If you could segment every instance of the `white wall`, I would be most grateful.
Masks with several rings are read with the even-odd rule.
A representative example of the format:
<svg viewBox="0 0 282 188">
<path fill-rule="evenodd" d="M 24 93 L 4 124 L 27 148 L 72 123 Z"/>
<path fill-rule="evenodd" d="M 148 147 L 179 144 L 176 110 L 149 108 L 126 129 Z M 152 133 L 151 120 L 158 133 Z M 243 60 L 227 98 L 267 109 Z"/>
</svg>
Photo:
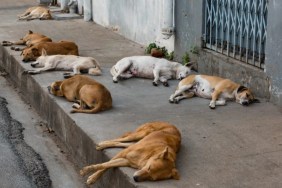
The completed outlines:
<svg viewBox="0 0 282 188">
<path fill-rule="evenodd" d="M 113 29 L 125 37 L 144 45 L 148 45 L 149 43 L 154 42 L 158 39 L 158 40 L 162 40 L 162 37 L 160 37 L 163 20 L 163 0 L 92 0 L 92 9 L 93 21 L 105 27 L 108 27 Z M 170 51 L 174 49 L 174 36 L 168 40 L 164 41 L 169 44 L 165 45 Z"/>
</svg>

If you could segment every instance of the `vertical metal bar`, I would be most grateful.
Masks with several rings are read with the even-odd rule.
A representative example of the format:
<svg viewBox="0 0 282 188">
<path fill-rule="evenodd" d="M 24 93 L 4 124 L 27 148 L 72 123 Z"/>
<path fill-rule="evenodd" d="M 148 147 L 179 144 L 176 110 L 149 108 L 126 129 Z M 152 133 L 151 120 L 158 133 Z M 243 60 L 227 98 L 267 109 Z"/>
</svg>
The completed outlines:
<svg viewBox="0 0 282 188">
<path fill-rule="evenodd" d="M 216 16 L 216 24 L 215 29 L 216 27 L 215 41 L 215 51 L 219 50 L 218 49 L 218 34 L 219 20 L 219 2 L 218 1 L 220 0 L 217 0 Z"/>
<path fill-rule="evenodd" d="M 253 25 L 253 48 L 252 50 L 253 54 L 252 61 L 254 66 L 255 64 L 255 58 L 256 44 L 256 40 L 257 32 L 259 32 L 257 28 L 258 28 L 257 25 L 257 18 L 258 20 L 257 11 L 257 0 L 254 0 L 253 2 L 254 6 L 254 10 Z"/>
<path fill-rule="evenodd" d="M 206 46 L 207 40 L 207 20 L 208 22 L 207 17 L 208 17 L 207 14 L 208 16 L 207 8 L 208 4 L 207 6 L 208 2 L 207 1 L 209 0 L 205 0 L 205 6 L 204 4 L 205 8 L 205 17 L 204 32 L 204 46 Z"/>
<path fill-rule="evenodd" d="M 222 17 L 221 23 L 222 23 L 221 27 L 223 28 L 221 29 L 222 31 L 221 35 L 222 33 L 221 41 L 221 53 L 223 53 L 224 45 L 224 22 L 225 24 L 224 17 L 224 6 L 225 8 L 223 1 L 222 2 L 222 11 L 221 9 L 222 12 L 221 16 L 222 15 L 221 19 Z"/>
<path fill-rule="evenodd" d="M 250 20 L 250 11 L 251 13 L 250 6 L 250 0 L 247 0 L 248 6 L 248 16 L 247 14 L 248 18 L 246 24 L 247 29 L 246 40 L 246 63 L 248 63 L 248 59 L 249 47 L 249 32 L 250 26 L 249 28 Z"/>
<path fill-rule="evenodd" d="M 263 18 L 264 13 L 263 9 L 264 7 L 264 3 L 263 1 L 265 0 L 260 0 L 260 6 L 261 4 L 260 11 L 260 33 L 259 38 L 259 42 L 258 46 L 259 44 L 258 50 L 259 56 L 258 60 L 259 62 L 259 66 L 261 69 L 261 64 L 262 58 L 261 60 L 262 46 L 262 41 L 263 27 L 263 23 L 264 19 Z"/>
<path fill-rule="evenodd" d="M 237 26 L 237 22 L 238 24 L 237 19 L 237 0 L 235 0 L 234 7 L 234 23 L 235 21 L 234 26 L 234 30 L 233 45 L 233 58 L 235 58 L 236 52 L 236 46 L 237 42 L 236 40 Z"/>
<path fill-rule="evenodd" d="M 210 31 L 210 41 L 209 42 L 211 50 L 212 48 L 212 23 L 213 25 L 212 21 L 213 23 L 212 14 L 213 0 L 211 0 L 210 9 L 209 8 L 210 12 L 210 29 L 209 27 Z"/>
<path fill-rule="evenodd" d="M 240 58 L 239 58 L 242 62 L 242 46 L 243 32 L 243 25 L 244 27 L 243 22 L 244 21 L 243 18 L 244 14 L 243 9 L 244 7 L 243 0 L 240 0 L 241 4 L 240 17 L 240 21 L 241 25 L 239 37 L 240 37 L 240 41 L 239 46 L 240 47 L 239 54 L 239 55 Z"/>
</svg>

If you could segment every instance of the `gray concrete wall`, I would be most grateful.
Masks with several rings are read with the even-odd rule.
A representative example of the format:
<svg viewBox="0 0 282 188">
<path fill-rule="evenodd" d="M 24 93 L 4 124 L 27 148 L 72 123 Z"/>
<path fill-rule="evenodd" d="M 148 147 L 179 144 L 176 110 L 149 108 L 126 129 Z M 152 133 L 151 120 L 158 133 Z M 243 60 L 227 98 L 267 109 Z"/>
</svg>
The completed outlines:
<svg viewBox="0 0 282 188">
<path fill-rule="evenodd" d="M 282 55 L 282 40 L 281 36 L 282 28 L 281 16 L 282 2 L 281 0 L 274 0 L 268 2 L 268 17 L 267 30 L 266 53 L 266 60 L 265 62 L 266 66 L 265 71 L 267 75 L 270 78 L 271 82 L 271 89 L 270 87 L 271 96 L 270 100 L 274 103 L 280 105 L 278 106 L 282 106 L 282 61 L 281 63 Z"/>
<path fill-rule="evenodd" d="M 186 51 L 190 51 L 191 47 L 197 46 L 200 47 L 201 45 L 202 30 L 203 6 L 202 0 L 176 0 L 175 5 L 175 22 L 176 30 L 175 37 L 176 35 L 175 42 L 175 53 L 177 60 L 178 58 L 179 61 Z"/>
<path fill-rule="evenodd" d="M 93 0 L 92 4 L 93 6 L 93 21 L 105 27 L 108 27 L 119 33 L 127 38 L 137 42 L 144 45 L 154 42 L 160 32 L 161 26 L 162 4 L 162 0 L 117 0 Z"/>
</svg>

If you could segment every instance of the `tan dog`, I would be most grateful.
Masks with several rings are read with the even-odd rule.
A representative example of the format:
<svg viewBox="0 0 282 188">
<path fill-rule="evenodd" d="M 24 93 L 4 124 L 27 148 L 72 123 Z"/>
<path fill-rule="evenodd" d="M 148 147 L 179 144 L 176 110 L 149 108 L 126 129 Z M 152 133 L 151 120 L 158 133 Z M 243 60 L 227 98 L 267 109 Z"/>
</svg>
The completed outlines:
<svg viewBox="0 0 282 188">
<path fill-rule="evenodd" d="M 60 41 L 58 42 L 49 42 L 39 43 L 34 45 L 30 47 L 28 47 L 23 50 L 21 55 L 23 56 L 23 61 L 27 62 L 30 61 L 35 61 L 38 57 L 42 55 L 42 51 L 43 49 L 46 51 L 47 55 L 79 55 L 78 53 L 78 49 L 77 45 L 73 42 L 67 41 Z"/>
<path fill-rule="evenodd" d="M 165 122 L 149 122 L 151 123 L 146 123 L 140 126 L 135 132 L 129 133 L 119 138 L 112 140 L 102 142 L 98 144 L 97 149 L 102 149 L 110 147 L 127 147 L 110 160 L 110 161 L 103 163 L 84 167 L 80 172 L 81 175 L 85 175 L 91 172 L 96 171 L 93 175 L 89 176 L 86 184 L 93 184 L 107 169 L 115 167 L 127 167 L 127 166 L 138 169 L 133 176 L 134 180 L 137 182 L 148 180 L 154 181 L 173 178 L 174 179 L 179 179 L 179 175 L 175 166 L 176 154 L 179 149 L 181 141 L 181 134 L 175 126 Z"/>
<path fill-rule="evenodd" d="M 23 14 L 19 15 L 18 16 L 19 20 L 30 20 L 37 19 L 44 20 L 48 20 L 52 19 L 52 18 L 50 10 L 44 7 L 40 6 L 34 6 L 36 7 L 31 7 L 26 10 Z"/>
<path fill-rule="evenodd" d="M 29 30 L 29 31 L 23 38 L 18 41 L 15 42 L 5 41 L 2 42 L 2 46 L 22 45 L 24 45 L 28 47 L 30 47 L 38 43 L 45 42 L 52 42 L 52 39 L 44 35 L 37 33 L 32 32 L 34 31 Z M 13 47 L 10 49 L 18 51 L 22 50 L 23 49 Z"/>
<path fill-rule="evenodd" d="M 84 113 L 95 113 L 106 110 L 110 109 L 112 106 L 112 98 L 110 92 L 103 85 L 96 81 L 86 76 L 80 75 L 76 75 L 72 77 L 62 81 L 57 81 L 52 83 L 51 86 L 47 86 L 50 93 L 56 96 L 60 96 L 65 97 L 68 101 L 75 102 L 79 101 L 79 105 L 78 103 L 73 104 L 73 108 L 77 108 L 71 111 L 71 113 L 79 112 Z"/>
<path fill-rule="evenodd" d="M 204 98 L 211 99 L 209 106 L 212 109 L 214 109 L 216 105 L 225 105 L 227 99 L 236 99 L 236 102 L 242 105 L 246 106 L 253 102 L 259 102 L 259 100 L 254 98 L 254 96 L 251 91 L 247 88 L 236 83 L 230 80 L 214 76 L 200 75 L 190 75 L 184 79 L 179 82 L 178 87 L 174 94 L 170 95 L 169 101 L 172 103 L 178 103 L 181 99 L 190 98 L 195 95 Z"/>
</svg>

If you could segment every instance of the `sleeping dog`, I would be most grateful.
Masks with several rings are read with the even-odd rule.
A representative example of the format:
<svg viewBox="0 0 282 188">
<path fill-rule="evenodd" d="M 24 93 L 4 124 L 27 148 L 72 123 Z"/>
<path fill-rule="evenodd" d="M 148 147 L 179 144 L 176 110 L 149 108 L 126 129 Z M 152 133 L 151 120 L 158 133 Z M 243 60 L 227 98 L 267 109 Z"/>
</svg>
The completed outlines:
<svg viewBox="0 0 282 188">
<path fill-rule="evenodd" d="M 259 100 L 254 98 L 254 96 L 251 91 L 247 88 L 236 83 L 230 80 L 214 76 L 200 75 L 190 75 L 184 79 L 179 82 L 178 87 L 175 93 L 170 96 L 169 101 L 172 103 L 178 103 L 181 99 L 190 98 L 195 95 L 204 98 L 211 99 L 209 106 L 212 110 L 218 105 L 225 105 L 227 99 L 236 99 L 236 102 L 242 105 L 246 106 L 253 102 L 259 102 Z"/>
<path fill-rule="evenodd" d="M 47 52 L 43 49 L 42 51 L 42 55 L 40 57 L 39 56 L 35 62 L 31 63 L 31 66 L 39 69 L 33 70 L 27 70 L 23 72 L 31 74 L 36 74 L 40 73 L 44 71 L 55 70 L 73 70 L 73 73 L 64 73 L 64 77 L 67 78 L 77 74 L 81 74 L 81 71 L 86 71 L 91 75 L 101 75 L 101 69 L 97 60 L 92 57 L 84 57 L 72 55 L 55 55 L 47 56 Z"/>
<path fill-rule="evenodd" d="M 28 47 L 30 47 L 38 43 L 47 42 L 52 42 L 52 39 L 44 35 L 37 33 L 32 32 L 34 31 L 29 30 L 27 34 L 22 38 L 18 41 L 14 42 L 8 41 L 4 41 L 2 42 L 2 46 L 7 46 L 20 45 L 24 45 Z M 24 49 L 16 47 L 11 47 L 12 50 L 20 51 Z"/>
<path fill-rule="evenodd" d="M 119 78 L 127 79 L 128 78 L 135 77 L 150 78 L 154 78 L 153 85 L 157 87 L 159 79 L 163 84 L 164 86 L 168 86 L 167 80 L 171 79 L 175 79 L 175 78 L 180 80 L 185 77 L 191 72 L 191 68 L 183 65 L 177 62 L 171 62 L 165 59 L 161 58 L 157 58 L 149 56 L 133 56 L 131 57 L 126 57 L 118 61 L 111 69 L 111 73 L 113 77 L 113 83 L 117 83 Z"/>
<path fill-rule="evenodd" d="M 52 82 L 50 86 L 47 87 L 50 93 L 57 96 L 65 97 L 68 101 L 75 102 L 72 107 L 71 113 L 97 113 L 103 111 L 108 110 L 112 108 L 112 98 L 110 93 L 108 89 L 103 85 L 95 80 L 83 75 L 76 75 L 72 77 L 64 80 Z"/>
<path fill-rule="evenodd" d="M 91 184 L 97 181 L 97 180 L 107 169 L 115 167 L 125 167 L 127 166 L 138 169 L 133 175 L 133 179 L 137 182 L 145 181 L 148 180 L 153 181 L 167 179 L 179 179 L 179 175 L 175 165 L 176 155 L 179 149 L 181 141 L 181 134 L 175 126 L 165 122 L 151 122 L 143 124 L 135 131 L 113 140 L 105 141 L 98 144 L 97 148 L 99 150 L 111 147 L 127 147 L 120 152 L 108 162 L 84 167 L 80 172 L 81 175 L 85 175 L 91 172 L 96 171 L 93 175 L 89 176 L 86 184 Z"/>
</svg>

